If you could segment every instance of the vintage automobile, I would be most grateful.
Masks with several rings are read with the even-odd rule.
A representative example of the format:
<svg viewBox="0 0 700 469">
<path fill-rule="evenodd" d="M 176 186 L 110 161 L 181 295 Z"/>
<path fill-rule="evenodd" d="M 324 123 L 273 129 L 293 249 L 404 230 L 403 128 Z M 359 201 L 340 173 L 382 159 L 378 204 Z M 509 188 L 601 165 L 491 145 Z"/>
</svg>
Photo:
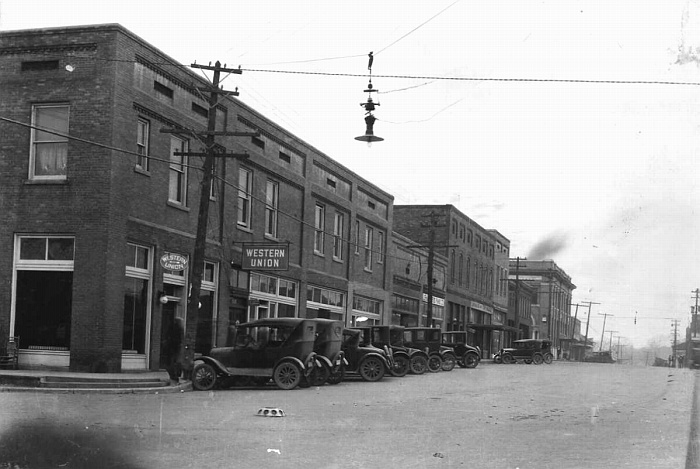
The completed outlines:
<svg viewBox="0 0 700 469">
<path fill-rule="evenodd" d="M 409 327 L 404 330 L 404 344 L 409 347 L 425 351 L 428 355 L 428 370 L 431 372 L 446 371 L 450 371 L 455 367 L 457 360 L 454 349 L 442 345 L 441 330 L 436 328 L 420 327 Z"/>
<path fill-rule="evenodd" d="M 317 355 L 317 359 L 321 364 L 324 370 L 317 373 L 312 373 L 311 385 L 320 386 L 326 382 L 329 384 L 338 384 L 343 380 L 345 367 L 349 364 L 344 357 L 344 351 L 342 350 L 343 328 L 344 330 L 343 322 L 327 319 L 314 319 L 316 326 L 316 332 L 313 350 Z"/>
<path fill-rule="evenodd" d="M 362 344 L 362 332 L 354 329 L 343 329 L 343 336 L 342 349 L 347 365 L 343 370 L 346 372 L 359 374 L 362 379 L 369 382 L 373 382 L 381 380 L 392 368 L 391 355 L 387 356 L 385 351 L 369 344 Z"/>
<path fill-rule="evenodd" d="M 505 364 L 510 364 L 519 361 L 529 364 L 533 363 L 538 365 L 543 363 L 551 364 L 553 360 L 553 355 L 551 352 L 551 341 L 538 339 L 523 339 L 513 341 L 513 348 L 502 348 L 498 354 L 494 358 L 495 363 L 501 362 Z"/>
<path fill-rule="evenodd" d="M 404 335 L 405 327 L 396 325 L 389 326 L 390 335 L 389 333 L 390 348 L 404 351 L 408 354 L 410 361 L 410 372 L 419 375 L 424 374 L 428 369 L 428 362 L 429 356 L 425 351 L 406 346 L 404 343 Z"/>
<path fill-rule="evenodd" d="M 197 357 L 192 374 L 193 387 L 198 390 L 210 390 L 219 382 L 234 378 L 247 377 L 257 384 L 264 384 L 271 378 L 279 388 L 287 390 L 319 381 L 315 374 L 324 373 L 325 369 L 314 350 L 317 327 L 317 323 L 313 320 L 297 318 L 278 318 L 274 319 L 262 319 L 234 326 L 231 346 L 212 348 L 209 354 Z"/>
<path fill-rule="evenodd" d="M 463 368 L 475 368 L 479 363 L 481 359 L 481 351 L 479 347 L 470 346 L 467 342 L 467 331 L 451 331 L 442 333 L 442 345 L 444 346 L 453 348 L 457 359 L 457 364 Z"/>
<path fill-rule="evenodd" d="M 613 356 L 610 351 L 601 351 L 597 352 L 593 352 L 589 355 L 585 355 L 583 362 L 605 363 L 614 363 L 617 361 L 611 357 Z"/>
<path fill-rule="evenodd" d="M 383 326 L 377 325 L 375 326 L 368 326 L 354 327 L 351 329 L 360 331 L 361 335 L 360 340 L 360 345 L 364 346 L 368 345 L 376 347 L 383 350 L 387 356 L 391 356 L 392 360 L 392 366 L 390 370 L 391 375 L 397 377 L 404 377 L 410 370 L 410 356 L 404 347 L 393 347 L 391 344 L 391 335 L 390 326 Z"/>
</svg>

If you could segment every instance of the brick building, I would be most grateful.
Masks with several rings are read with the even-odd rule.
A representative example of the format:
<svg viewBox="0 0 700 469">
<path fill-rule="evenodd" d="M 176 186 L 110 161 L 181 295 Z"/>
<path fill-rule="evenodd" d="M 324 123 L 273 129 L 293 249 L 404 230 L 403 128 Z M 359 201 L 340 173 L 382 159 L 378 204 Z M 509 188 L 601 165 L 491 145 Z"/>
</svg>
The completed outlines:
<svg viewBox="0 0 700 469">
<path fill-rule="evenodd" d="M 436 252 L 447 258 L 444 330 L 468 330 L 471 344 L 481 347 L 485 359 L 500 349 L 505 333 L 511 333 L 516 330 L 507 324 L 507 285 L 497 288 L 496 282 L 508 277 L 506 260 L 509 256 L 509 240 L 496 231 L 485 229 L 451 205 L 394 205 L 394 230 L 419 244 L 428 246 L 432 243 Z"/>
<path fill-rule="evenodd" d="M 532 306 L 532 314 L 535 320 L 532 326 L 532 338 L 552 339 L 553 352 L 561 351 L 563 347 L 568 350 L 576 324 L 571 312 L 572 293 L 576 286 L 571 282 L 571 277 L 552 260 L 528 260 L 524 261 L 520 260 L 518 267 L 519 281 L 528 283 L 535 291 Z M 517 259 L 510 259 L 510 279 L 514 281 L 516 277 L 515 275 Z"/>
<path fill-rule="evenodd" d="M 215 112 L 217 130 L 259 132 L 257 137 L 216 137 L 221 150 L 248 154 L 247 158 L 221 158 L 216 160 L 214 185 L 208 196 L 211 202 L 200 302 L 195 331 L 185 339 L 198 353 L 225 342 L 230 323 L 269 316 L 338 317 L 352 325 L 357 319 L 388 323 L 391 284 L 390 261 L 386 251 L 392 224 L 393 197 L 347 169 L 238 100 L 226 97 L 212 111 L 200 89 L 208 82 L 117 24 L 75 27 L 0 32 L 0 208 L 4 218 L 0 230 L 0 334 L 20 336 L 20 367 L 54 367 L 79 371 L 114 372 L 129 369 L 159 369 L 165 357 L 161 356 L 163 332 L 176 317 L 185 318 L 199 203 L 202 158 L 185 154 L 202 150 L 202 145 L 192 132 L 206 129 L 210 112 Z M 289 267 L 282 271 L 244 268 L 244 247 L 261 243 L 286 247 Z"/>
<path fill-rule="evenodd" d="M 431 318 L 431 325 L 445 330 L 445 298 L 447 259 L 439 253 L 434 253 L 432 279 L 428 276 L 429 249 L 394 231 L 389 251 L 392 257 L 392 314 L 390 324 L 408 327 L 425 326 L 427 322 L 427 311 L 428 301 L 432 305 Z"/>
</svg>

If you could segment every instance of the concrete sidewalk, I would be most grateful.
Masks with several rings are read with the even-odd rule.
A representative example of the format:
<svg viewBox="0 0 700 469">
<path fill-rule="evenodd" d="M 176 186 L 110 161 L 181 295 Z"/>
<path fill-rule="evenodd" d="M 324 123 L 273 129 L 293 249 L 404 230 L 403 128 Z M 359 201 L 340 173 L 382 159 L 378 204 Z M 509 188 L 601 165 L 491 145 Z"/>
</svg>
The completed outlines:
<svg viewBox="0 0 700 469">
<path fill-rule="evenodd" d="M 164 371 L 151 372 L 151 371 L 119 373 L 86 373 L 46 370 L 0 370 L 0 392 L 74 393 L 134 394 L 163 393 L 172 393 L 192 390 L 192 385 L 190 381 L 181 380 L 179 384 L 171 384 L 168 373 Z"/>
</svg>

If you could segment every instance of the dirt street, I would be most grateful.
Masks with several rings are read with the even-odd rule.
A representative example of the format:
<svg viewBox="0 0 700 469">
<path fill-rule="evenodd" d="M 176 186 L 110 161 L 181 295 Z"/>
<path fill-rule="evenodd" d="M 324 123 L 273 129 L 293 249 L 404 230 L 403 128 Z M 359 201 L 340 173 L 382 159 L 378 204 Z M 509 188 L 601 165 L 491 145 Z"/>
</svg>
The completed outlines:
<svg viewBox="0 0 700 469">
<path fill-rule="evenodd" d="M 226 390 L 159 395 L 105 395 L 0 393 L 0 468 L 17 467 L 235 468 L 523 468 L 682 468 L 686 464 L 695 371 L 663 368 L 556 362 L 552 365 L 505 365 L 483 364 L 474 369 L 386 379 L 375 384 L 353 379 L 336 386 L 281 391 L 271 387 L 254 390 Z M 280 407 L 287 415 L 280 418 L 255 416 L 260 407 Z"/>
</svg>

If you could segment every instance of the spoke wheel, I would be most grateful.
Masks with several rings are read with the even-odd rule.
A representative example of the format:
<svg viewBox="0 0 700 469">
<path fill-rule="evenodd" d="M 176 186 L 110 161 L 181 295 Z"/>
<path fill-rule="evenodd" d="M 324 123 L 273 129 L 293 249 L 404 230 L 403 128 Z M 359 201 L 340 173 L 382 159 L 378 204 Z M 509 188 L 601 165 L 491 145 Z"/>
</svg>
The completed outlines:
<svg viewBox="0 0 700 469">
<path fill-rule="evenodd" d="M 510 364 L 514 363 L 514 359 L 512 355 L 508 354 L 506 354 L 502 356 L 502 362 L 505 364 Z"/>
<path fill-rule="evenodd" d="M 542 364 L 544 360 L 541 354 L 535 354 L 532 360 L 534 364 L 538 365 Z"/>
<path fill-rule="evenodd" d="M 315 367 L 309 376 L 308 379 L 312 386 L 321 386 L 326 383 L 330 375 L 330 371 L 325 363 L 319 367 Z"/>
<path fill-rule="evenodd" d="M 289 390 L 293 389 L 299 385 L 302 379 L 302 374 L 300 369 L 294 362 L 286 361 L 279 364 L 274 370 L 273 375 L 273 379 L 275 383 L 280 389 Z"/>
<path fill-rule="evenodd" d="M 451 353 L 445 353 L 442 358 L 443 360 L 441 369 L 444 371 L 448 372 L 453 370 L 456 365 L 456 360 L 457 362 L 455 355 Z"/>
<path fill-rule="evenodd" d="M 422 355 L 416 355 L 410 359 L 411 372 L 415 374 L 420 375 L 425 373 L 428 367 L 428 363 L 426 358 Z"/>
<path fill-rule="evenodd" d="M 385 373 L 385 367 L 381 360 L 376 357 L 371 356 L 366 358 L 360 363 L 359 370 L 361 377 L 366 381 L 370 382 L 374 382 L 382 379 Z"/>
<path fill-rule="evenodd" d="M 328 385 L 329 384 L 334 385 L 338 384 L 344 380 L 345 374 L 345 370 L 344 365 L 341 365 L 335 372 L 331 372 L 327 380 Z"/>
<path fill-rule="evenodd" d="M 438 372 L 441 370 L 442 366 L 442 360 L 440 356 L 438 355 L 430 355 L 428 361 L 428 370 L 433 373 Z"/>
<path fill-rule="evenodd" d="M 406 356 L 402 355 L 394 356 L 394 366 L 391 371 L 391 374 L 396 377 L 403 377 L 409 372 L 410 368 L 410 360 Z"/>
<path fill-rule="evenodd" d="M 202 391 L 206 391 L 210 390 L 214 387 L 216 380 L 216 373 L 213 367 L 206 363 L 200 363 L 194 367 L 192 374 L 192 382 L 195 389 Z"/>
<path fill-rule="evenodd" d="M 465 367 L 468 368 L 474 368 L 478 365 L 479 361 L 479 359 L 477 355 L 473 353 L 466 353 L 463 362 L 465 363 Z"/>
<path fill-rule="evenodd" d="M 551 364 L 553 361 L 553 355 L 550 353 L 546 353 L 544 357 L 544 363 L 549 364 Z"/>
</svg>

